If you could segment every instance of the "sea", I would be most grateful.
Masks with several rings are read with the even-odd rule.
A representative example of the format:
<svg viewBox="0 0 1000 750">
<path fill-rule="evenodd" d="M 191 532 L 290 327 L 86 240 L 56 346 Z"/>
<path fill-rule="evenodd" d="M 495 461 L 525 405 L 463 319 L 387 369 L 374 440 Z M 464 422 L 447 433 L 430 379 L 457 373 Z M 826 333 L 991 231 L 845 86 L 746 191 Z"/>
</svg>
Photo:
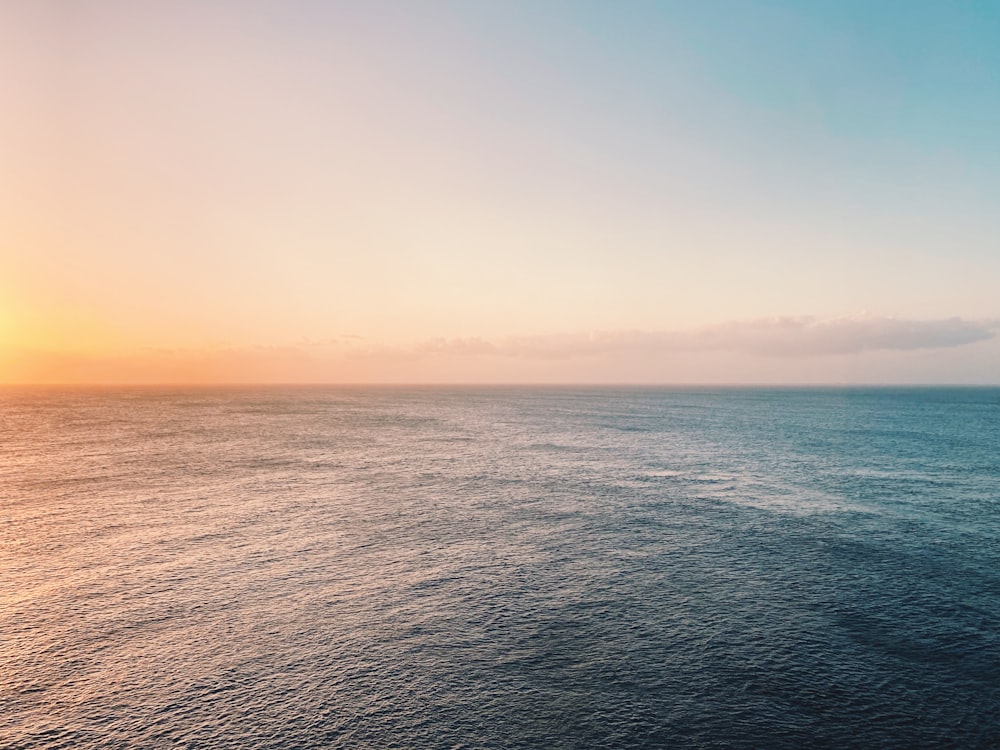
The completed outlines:
<svg viewBox="0 0 1000 750">
<path fill-rule="evenodd" d="M 953 388 L 161 387 L 157 388 L 7 388 L 0 391 L 0 748 L 420 748 L 1000 748 L 1000 388 Z"/>
</svg>

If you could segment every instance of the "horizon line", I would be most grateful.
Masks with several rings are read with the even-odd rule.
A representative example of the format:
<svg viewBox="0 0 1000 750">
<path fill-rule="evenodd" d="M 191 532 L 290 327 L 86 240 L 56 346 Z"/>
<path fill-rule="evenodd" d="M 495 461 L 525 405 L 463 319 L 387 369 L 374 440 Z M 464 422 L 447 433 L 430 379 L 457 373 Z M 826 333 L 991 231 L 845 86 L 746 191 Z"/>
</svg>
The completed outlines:
<svg viewBox="0 0 1000 750">
<path fill-rule="evenodd" d="M 656 382 L 652 381 L 636 382 L 535 382 L 527 381 L 505 382 L 473 382 L 469 381 L 413 382 L 401 381 L 379 382 L 294 382 L 264 381 L 256 382 L 222 381 L 214 382 L 24 382 L 0 383 L 0 388 L 229 388 L 503 388 L 668 388 L 686 389 L 703 388 L 737 389 L 762 388 L 999 388 L 1000 381 L 973 383 L 949 382 L 942 383 L 928 382 L 846 382 L 842 381 L 797 383 L 793 382 Z"/>
</svg>

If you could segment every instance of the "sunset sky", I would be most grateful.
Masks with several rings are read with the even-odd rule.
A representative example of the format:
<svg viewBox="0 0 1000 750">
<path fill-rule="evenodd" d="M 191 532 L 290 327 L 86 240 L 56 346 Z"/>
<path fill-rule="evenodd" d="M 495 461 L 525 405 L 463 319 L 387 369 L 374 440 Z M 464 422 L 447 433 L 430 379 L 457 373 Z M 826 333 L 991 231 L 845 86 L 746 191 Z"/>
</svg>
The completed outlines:
<svg viewBox="0 0 1000 750">
<path fill-rule="evenodd" d="M 0 383 L 251 382 L 1000 383 L 1000 4 L 985 2 L 722 2 L 455 1 L 3 0 L 0 17 Z"/>
</svg>

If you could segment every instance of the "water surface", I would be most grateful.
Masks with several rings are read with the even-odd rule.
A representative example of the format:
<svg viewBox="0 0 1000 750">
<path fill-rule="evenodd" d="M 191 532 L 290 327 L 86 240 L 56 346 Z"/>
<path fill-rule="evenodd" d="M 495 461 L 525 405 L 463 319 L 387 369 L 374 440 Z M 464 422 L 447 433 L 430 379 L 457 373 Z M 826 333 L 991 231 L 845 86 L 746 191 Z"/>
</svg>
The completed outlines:
<svg viewBox="0 0 1000 750">
<path fill-rule="evenodd" d="M 693 390 L 619 389 L 272 388 L 268 389 L 7 389 L 0 398 L 0 748 L 390 748 L 802 748 L 1000 747 L 1000 389 Z"/>
</svg>

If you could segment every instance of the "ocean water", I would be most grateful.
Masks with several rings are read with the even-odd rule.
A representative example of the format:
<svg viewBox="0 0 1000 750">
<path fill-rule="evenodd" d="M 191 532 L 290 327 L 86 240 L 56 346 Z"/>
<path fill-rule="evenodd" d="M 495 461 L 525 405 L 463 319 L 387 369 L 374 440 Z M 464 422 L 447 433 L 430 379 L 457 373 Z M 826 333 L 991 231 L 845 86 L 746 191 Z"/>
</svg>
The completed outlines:
<svg viewBox="0 0 1000 750">
<path fill-rule="evenodd" d="M 0 390 L 0 748 L 1000 748 L 1000 388 L 703 390 L 526 388 L 273 388 L 265 389 Z"/>
</svg>

